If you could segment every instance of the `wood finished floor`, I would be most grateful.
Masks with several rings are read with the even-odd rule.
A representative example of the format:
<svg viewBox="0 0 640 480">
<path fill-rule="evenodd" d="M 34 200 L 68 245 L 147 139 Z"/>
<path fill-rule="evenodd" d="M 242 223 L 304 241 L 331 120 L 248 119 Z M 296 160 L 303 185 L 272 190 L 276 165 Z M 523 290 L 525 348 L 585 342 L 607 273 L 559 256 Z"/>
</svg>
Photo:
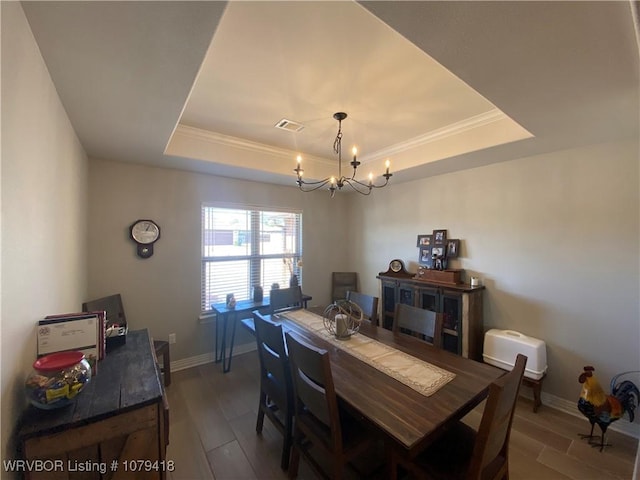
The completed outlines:
<svg viewBox="0 0 640 480">
<path fill-rule="evenodd" d="M 170 480 L 285 479 L 286 475 L 279 466 L 282 437 L 266 418 L 262 436 L 256 435 L 255 426 L 258 397 L 258 363 L 256 351 L 234 358 L 231 372 L 223 374 L 220 364 L 210 364 L 173 373 L 171 386 L 166 389 L 170 404 L 170 442 L 166 459 L 175 461 L 175 471 L 169 474 Z M 555 479 L 596 480 L 632 479 L 634 463 L 638 444 L 637 440 L 613 431 L 608 432 L 607 438 L 613 445 L 601 453 L 579 438 L 578 433 L 587 433 L 589 428 L 587 420 L 569 415 L 544 406 L 534 415 L 531 400 L 520 397 L 511 436 L 510 471 L 512 480 L 544 480 Z M 477 428 L 482 414 L 483 404 L 464 418 L 466 422 Z M 317 478 L 302 459 L 299 474 L 299 479 L 313 479 Z"/>
</svg>

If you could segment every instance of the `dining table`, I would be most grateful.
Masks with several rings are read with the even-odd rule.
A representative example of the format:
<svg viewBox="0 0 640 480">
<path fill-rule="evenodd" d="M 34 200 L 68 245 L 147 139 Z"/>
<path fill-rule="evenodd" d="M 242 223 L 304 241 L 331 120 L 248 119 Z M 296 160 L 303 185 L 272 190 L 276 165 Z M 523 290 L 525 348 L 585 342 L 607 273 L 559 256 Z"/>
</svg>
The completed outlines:
<svg viewBox="0 0 640 480">
<path fill-rule="evenodd" d="M 318 326 L 323 318 L 307 310 L 297 310 L 302 313 L 289 312 L 267 316 L 272 321 L 283 326 L 284 331 L 292 332 L 311 344 L 329 352 L 336 393 L 344 405 L 367 420 L 383 436 L 386 445 L 408 460 L 412 459 L 432 443 L 454 423 L 461 419 L 487 397 L 490 384 L 506 373 L 497 368 L 435 347 L 415 337 L 389 330 L 363 322 L 357 333 L 348 339 L 327 338 L 326 332 L 311 329 L 297 321 L 296 317 L 314 315 Z M 370 349 L 386 349 L 414 360 L 419 367 L 444 371 L 446 378 L 426 394 L 408 382 L 399 380 L 382 368 L 341 346 L 339 342 L 355 342 L 358 336 L 365 336 Z"/>
</svg>

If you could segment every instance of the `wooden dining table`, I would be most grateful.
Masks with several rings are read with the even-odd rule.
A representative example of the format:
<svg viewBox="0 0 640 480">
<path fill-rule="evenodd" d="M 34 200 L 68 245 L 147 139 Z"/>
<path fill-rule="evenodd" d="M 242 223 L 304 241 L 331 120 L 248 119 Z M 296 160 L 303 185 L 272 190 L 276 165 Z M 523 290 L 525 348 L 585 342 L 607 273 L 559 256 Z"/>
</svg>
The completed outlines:
<svg viewBox="0 0 640 480">
<path fill-rule="evenodd" d="M 394 449 L 403 457 L 411 459 L 425 449 L 455 422 L 463 417 L 486 398 L 490 384 L 506 372 L 499 369 L 434 347 L 417 338 L 402 334 L 396 334 L 383 328 L 363 323 L 357 335 L 364 335 L 430 364 L 456 374 L 454 378 L 428 397 L 334 345 L 293 320 L 286 318 L 285 314 L 270 316 L 271 321 L 282 325 L 284 330 L 293 332 L 312 344 L 329 352 L 336 393 L 346 406 L 366 419 L 382 434 L 387 445 Z"/>
</svg>

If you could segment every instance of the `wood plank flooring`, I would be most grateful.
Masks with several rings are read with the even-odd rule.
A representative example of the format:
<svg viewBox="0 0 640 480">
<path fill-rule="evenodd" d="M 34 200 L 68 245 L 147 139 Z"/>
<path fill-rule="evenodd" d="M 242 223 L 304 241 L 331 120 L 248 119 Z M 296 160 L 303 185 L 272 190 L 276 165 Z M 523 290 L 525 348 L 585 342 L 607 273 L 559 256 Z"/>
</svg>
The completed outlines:
<svg viewBox="0 0 640 480">
<path fill-rule="evenodd" d="M 286 479 L 286 473 L 279 468 L 282 437 L 269 421 L 265 419 L 263 435 L 256 435 L 255 427 L 258 398 L 258 360 L 255 351 L 234 358 L 231 371 L 224 375 L 220 364 L 210 364 L 173 373 L 167 392 L 170 404 L 170 442 L 166 458 L 175 462 L 175 470 L 168 475 L 169 480 L 197 480 Z M 630 480 L 633 476 L 634 463 L 638 447 L 637 440 L 613 431 L 607 433 L 607 437 L 612 446 L 601 453 L 579 437 L 577 433 L 588 433 L 590 426 L 586 419 L 571 416 L 543 405 L 535 415 L 532 411 L 532 401 L 520 397 L 511 436 L 510 471 L 512 480 Z M 484 408 L 484 403 L 464 418 L 466 422 L 477 428 Z M 298 478 L 304 480 L 317 478 L 302 459 Z"/>
</svg>

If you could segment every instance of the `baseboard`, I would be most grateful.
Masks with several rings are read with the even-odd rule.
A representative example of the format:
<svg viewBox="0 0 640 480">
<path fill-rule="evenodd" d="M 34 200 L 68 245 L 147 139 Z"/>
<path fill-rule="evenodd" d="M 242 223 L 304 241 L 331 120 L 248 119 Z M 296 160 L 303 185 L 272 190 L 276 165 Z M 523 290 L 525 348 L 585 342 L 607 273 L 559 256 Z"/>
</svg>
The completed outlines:
<svg viewBox="0 0 640 480">
<path fill-rule="evenodd" d="M 587 420 L 579 411 L 577 407 L 577 400 L 571 401 L 543 392 L 541 392 L 541 399 L 543 406 L 553 408 L 564 413 Z M 640 424 L 636 423 L 629 423 L 627 416 L 611 424 L 608 430 L 612 430 L 640 440 Z M 521 388 L 520 394 L 531 399 L 533 398 L 530 389 Z"/>
<path fill-rule="evenodd" d="M 577 400 L 571 401 L 543 392 L 541 394 L 542 406 L 553 408 L 560 411 L 579 418 L 586 418 L 577 410 Z M 214 352 L 207 353 L 171 362 L 171 371 L 177 371 L 202 365 L 214 362 Z M 609 429 L 640 440 L 640 424 L 628 422 L 626 417 L 612 424 Z M 256 350 L 256 345 L 251 343 L 234 346 L 234 356 L 240 355 Z M 532 399 L 533 397 L 529 389 L 520 389 L 521 395 Z"/>
<path fill-rule="evenodd" d="M 171 371 L 173 372 L 211 363 L 215 362 L 215 356 L 214 352 L 208 352 L 203 354 L 174 361 L 171 361 Z M 241 355 L 256 350 L 257 346 L 253 343 L 248 343 L 246 344 L 234 346 L 234 356 Z"/>
</svg>

